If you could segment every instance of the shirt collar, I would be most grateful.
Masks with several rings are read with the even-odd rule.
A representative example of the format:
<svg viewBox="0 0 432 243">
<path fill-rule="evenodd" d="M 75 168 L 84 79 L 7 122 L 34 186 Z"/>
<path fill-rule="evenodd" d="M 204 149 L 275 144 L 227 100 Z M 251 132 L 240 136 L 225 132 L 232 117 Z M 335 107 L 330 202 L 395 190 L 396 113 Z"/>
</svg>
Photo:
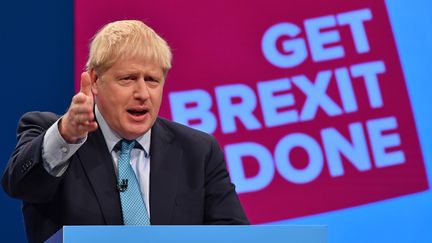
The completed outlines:
<svg viewBox="0 0 432 243">
<path fill-rule="evenodd" d="M 106 122 L 103 116 L 99 110 L 97 104 L 95 106 L 95 114 L 97 122 L 101 130 L 107 145 L 110 152 L 112 152 L 117 143 L 123 138 L 117 134 L 114 130 L 112 130 Z M 147 158 L 149 155 L 150 143 L 151 133 L 151 129 L 143 135 L 135 139 L 144 149 L 145 155 Z"/>
</svg>

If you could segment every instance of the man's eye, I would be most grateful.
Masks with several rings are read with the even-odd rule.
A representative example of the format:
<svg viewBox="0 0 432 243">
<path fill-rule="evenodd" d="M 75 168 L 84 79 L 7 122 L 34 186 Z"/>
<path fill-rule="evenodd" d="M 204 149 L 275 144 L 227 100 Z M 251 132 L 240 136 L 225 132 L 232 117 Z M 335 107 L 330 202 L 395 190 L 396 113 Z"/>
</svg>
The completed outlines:
<svg viewBox="0 0 432 243">
<path fill-rule="evenodd" d="M 126 77 L 121 77 L 120 80 L 132 80 L 136 79 L 132 76 L 124 76 Z"/>
<path fill-rule="evenodd" d="M 132 75 L 127 75 L 129 76 L 122 76 L 118 78 L 118 82 L 120 85 L 125 86 L 130 85 L 134 83 L 136 78 Z"/>
<path fill-rule="evenodd" d="M 159 82 L 159 81 L 151 76 L 146 76 L 145 79 L 145 81 L 155 82 Z"/>
</svg>

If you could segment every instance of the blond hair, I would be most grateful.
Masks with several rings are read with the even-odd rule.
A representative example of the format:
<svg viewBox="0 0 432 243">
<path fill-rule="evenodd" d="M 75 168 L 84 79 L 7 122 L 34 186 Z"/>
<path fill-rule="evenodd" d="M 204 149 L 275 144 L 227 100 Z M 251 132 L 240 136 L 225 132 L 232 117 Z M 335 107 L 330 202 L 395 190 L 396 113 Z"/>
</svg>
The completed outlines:
<svg viewBox="0 0 432 243">
<path fill-rule="evenodd" d="M 93 68 L 100 76 L 113 65 L 117 60 L 124 58 L 142 58 L 160 65 L 166 75 L 171 66 L 172 54 L 170 48 L 165 40 L 158 35 L 153 29 L 138 20 L 123 20 L 110 23 L 101 28 L 94 36 L 90 44 L 90 48 L 89 57 L 86 64 L 86 69 L 89 70 Z"/>
</svg>

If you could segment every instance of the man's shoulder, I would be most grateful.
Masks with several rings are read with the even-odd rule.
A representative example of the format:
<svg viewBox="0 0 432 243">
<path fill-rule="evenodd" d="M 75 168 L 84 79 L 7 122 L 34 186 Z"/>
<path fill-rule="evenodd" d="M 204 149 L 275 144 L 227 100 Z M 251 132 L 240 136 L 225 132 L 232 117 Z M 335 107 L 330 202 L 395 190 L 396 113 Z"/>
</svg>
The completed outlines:
<svg viewBox="0 0 432 243">
<path fill-rule="evenodd" d="M 60 116 L 52 112 L 40 111 L 32 111 L 24 114 L 20 119 L 20 121 L 24 121 L 43 122 L 48 122 L 54 121 L 54 122 L 60 118 Z"/>
<path fill-rule="evenodd" d="M 19 127 L 21 127 L 31 125 L 37 125 L 43 127 L 48 127 L 50 126 L 56 121 L 60 118 L 60 116 L 56 114 L 51 112 L 31 111 L 26 113 L 20 118 L 19 123 Z"/>
</svg>

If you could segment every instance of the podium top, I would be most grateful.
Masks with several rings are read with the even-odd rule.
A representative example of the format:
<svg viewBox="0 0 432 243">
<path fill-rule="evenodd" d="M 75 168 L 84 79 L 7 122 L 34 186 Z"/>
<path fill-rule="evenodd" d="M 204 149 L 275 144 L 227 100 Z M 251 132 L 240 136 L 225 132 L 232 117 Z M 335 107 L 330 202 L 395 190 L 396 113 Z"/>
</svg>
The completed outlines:
<svg viewBox="0 0 432 243">
<path fill-rule="evenodd" d="M 126 242 L 130 243 L 137 242 L 173 242 L 180 243 L 185 242 L 189 243 L 194 242 L 219 243 L 238 243 L 242 242 L 255 243 L 327 243 L 327 226 L 300 226 L 278 225 L 255 225 L 253 226 L 65 226 L 54 235 L 46 242 L 51 243 L 84 243 L 103 242 L 107 243 L 116 242 Z"/>
</svg>

